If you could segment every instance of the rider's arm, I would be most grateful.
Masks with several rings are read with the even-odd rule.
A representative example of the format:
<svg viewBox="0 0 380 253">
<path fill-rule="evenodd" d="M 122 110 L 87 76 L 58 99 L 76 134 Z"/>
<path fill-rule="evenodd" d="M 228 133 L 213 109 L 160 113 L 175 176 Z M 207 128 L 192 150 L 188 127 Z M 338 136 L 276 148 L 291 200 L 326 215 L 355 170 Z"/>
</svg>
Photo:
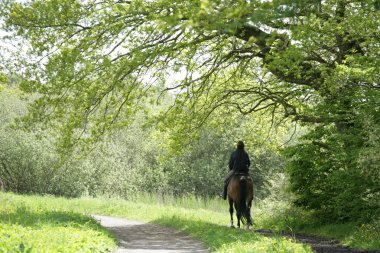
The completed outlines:
<svg viewBox="0 0 380 253">
<path fill-rule="evenodd" d="M 235 160 L 233 154 L 233 152 L 230 157 L 229 164 L 229 170 L 232 170 L 233 169 L 234 161 Z"/>
</svg>

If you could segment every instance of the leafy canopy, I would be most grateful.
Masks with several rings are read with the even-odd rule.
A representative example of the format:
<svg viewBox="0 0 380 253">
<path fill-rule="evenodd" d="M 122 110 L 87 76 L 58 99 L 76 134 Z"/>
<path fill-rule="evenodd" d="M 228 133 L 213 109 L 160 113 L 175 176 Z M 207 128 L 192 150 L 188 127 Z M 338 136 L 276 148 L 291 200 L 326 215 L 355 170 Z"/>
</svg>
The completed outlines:
<svg viewBox="0 0 380 253">
<path fill-rule="evenodd" d="M 314 107 L 328 99 L 333 100 L 348 88 L 358 90 L 358 99 L 365 99 L 364 90 L 377 88 L 379 62 L 378 24 L 379 16 L 377 1 L 263 1 L 71 1 L 29 1 L 24 4 L 6 0 L 2 5 L 2 14 L 6 22 L 5 30 L 24 40 L 23 46 L 27 48 L 27 55 L 23 54 L 15 59 L 25 75 L 24 90 L 32 92 L 38 92 L 41 96 L 31 108 L 31 118 L 43 121 L 55 119 L 65 134 L 81 135 L 73 129 L 83 129 L 93 135 L 104 132 L 114 124 L 122 124 L 139 106 L 139 101 L 154 88 L 161 87 L 174 71 L 185 72 L 185 76 L 165 89 L 173 89 L 179 96 L 176 105 L 180 111 L 186 102 L 193 109 L 192 105 L 199 103 L 204 106 L 196 108 L 205 117 L 221 106 L 245 114 L 266 110 L 283 113 L 300 121 L 317 123 L 345 121 L 340 115 L 317 115 Z"/>
</svg>

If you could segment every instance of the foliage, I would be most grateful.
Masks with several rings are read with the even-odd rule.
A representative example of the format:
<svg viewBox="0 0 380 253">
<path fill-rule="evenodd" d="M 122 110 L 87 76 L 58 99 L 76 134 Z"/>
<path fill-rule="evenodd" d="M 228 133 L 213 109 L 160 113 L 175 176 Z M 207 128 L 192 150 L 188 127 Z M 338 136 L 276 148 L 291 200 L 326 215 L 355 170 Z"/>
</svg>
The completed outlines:
<svg viewBox="0 0 380 253">
<path fill-rule="evenodd" d="M 26 113 L 25 102 L 21 100 L 21 94 L 18 89 L 6 87 L 0 94 L 0 114 L 1 118 L 0 135 L 0 178 L 5 186 L 5 189 L 22 193 L 39 193 L 62 194 L 69 196 L 77 196 L 81 190 L 78 182 L 73 181 L 68 183 L 65 177 L 66 167 L 57 167 L 58 157 L 53 149 L 52 140 L 44 136 L 39 138 L 34 135 L 13 128 L 14 118 L 18 116 Z M 79 174 L 73 170 L 73 179 Z"/>
<path fill-rule="evenodd" d="M 211 131 L 208 125 L 197 132 L 199 136 L 177 148 L 177 141 L 170 138 L 172 129 L 161 130 L 152 126 L 146 125 L 147 121 L 143 115 L 138 113 L 135 119 L 126 130 L 118 131 L 111 135 L 101 144 L 102 148 L 91 153 L 86 157 L 81 170 L 89 172 L 84 179 L 87 191 L 92 196 L 107 195 L 127 198 L 141 192 L 181 195 L 216 196 L 221 193 L 224 177 L 227 172 L 227 165 L 230 154 L 234 148 L 231 139 L 235 138 L 236 134 L 229 131 Z M 257 197 L 263 197 L 269 194 L 270 190 L 269 180 L 276 174 L 283 172 L 282 159 L 268 147 L 262 146 L 257 151 L 255 143 L 248 144 L 248 151 L 252 150 L 251 158 L 254 164 L 251 169 L 257 188 Z M 275 138 L 271 138 L 272 143 L 280 142 Z"/>
<path fill-rule="evenodd" d="M 4 29 L 29 44 L 28 53 L 34 57 L 47 59 L 43 65 L 25 59 L 19 63 L 27 69 L 23 84 L 24 90 L 40 92 L 41 96 L 34 105 L 32 116 L 40 118 L 46 115 L 45 107 L 50 108 L 49 117 L 62 123 L 68 134 L 81 135 L 73 129 L 82 128 L 97 136 L 97 130 L 105 130 L 120 117 L 125 124 L 132 111 L 138 108 L 139 100 L 157 87 L 162 87 L 162 81 L 171 71 L 185 69 L 186 76 L 168 88 L 177 91 L 175 114 L 184 109 L 190 112 L 201 111 L 201 120 L 191 114 L 187 116 L 198 122 L 220 108 L 228 112 L 235 109 L 244 114 L 260 111 L 282 112 L 296 120 L 312 123 L 344 123 L 348 118 L 341 114 L 323 117 L 315 105 L 335 105 L 336 109 L 344 108 L 345 99 L 354 96 L 357 90 L 365 92 L 376 88 L 378 61 L 378 45 L 377 41 L 378 15 L 376 2 L 367 0 L 362 3 L 351 1 L 328 1 L 321 3 L 314 1 L 292 3 L 286 0 L 269 2 L 226 1 L 220 4 L 210 1 L 170 2 L 171 8 L 167 8 L 169 2 L 163 0 L 152 3 L 143 1 L 123 2 L 68 1 L 58 2 L 35 1 L 24 3 L 3 2 L 3 14 L 6 24 Z M 363 20 L 357 16 L 367 16 Z"/>
<path fill-rule="evenodd" d="M 246 141 L 253 163 L 251 171 L 255 178 L 257 197 L 263 197 L 269 194 L 269 181 L 275 173 L 282 173 L 281 158 L 269 149 L 275 149 L 269 145 L 265 149 L 265 141 L 270 140 L 271 144 L 279 143 L 278 138 L 264 136 L 259 133 L 253 134 L 255 128 L 264 131 L 257 123 L 251 124 L 248 118 L 244 120 L 237 118 L 244 125 L 236 128 L 231 120 L 226 130 L 210 131 L 216 127 L 204 127 L 198 130 L 200 137 L 187 143 L 184 149 L 176 150 L 176 143 L 170 137 L 170 131 L 158 129 L 148 123 L 149 114 L 138 113 L 127 129 L 118 131 L 105 137 L 104 141 L 88 150 L 84 157 L 79 149 L 63 160 L 61 155 L 55 151 L 53 144 L 56 140 L 53 130 L 42 132 L 33 131 L 25 132 L 12 127 L 17 116 L 22 115 L 26 112 L 26 102 L 20 97 L 29 98 L 30 96 L 22 94 L 15 84 L 12 88 L 8 85 L 0 94 L 1 98 L 0 106 L 2 123 L 0 130 L 0 148 L 1 152 L 0 177 L 7 190 L 22 193 L 31 193 L 50 194 L 73 197 L 82 195 L 123 197 L 128 199 L 137 193 L 141 192 L 182 195 L 195 194 L 199 196 L 216 196 L 221 193 L 224 177 L 227 171 L 227 165 L 230 153 L 234 148 L 231 139 L 238 139 L 241 132 L 246 131 L 245 139 L 250 135 L 257 141 L 250 143 Z"/>
<path fill-rule="evenodd" d="M 6 83 L 7 81 L 7 77 L 2 73 L 0 73 L 0 85 L 2 83 Z"/>
<path fill-rule="evenodd" d="M 88 175 L 84 179 L 88 193 L 92 196 L 102 195 L 127 198 L 139 192 L 164 192 L 167 188 L 167 176 L 163 172 L 163 168 L 158 165 L 157 157 L 160 151 L 158 148 L 160 141 L 153 138 L 151 133 L 155 130 L 148 127 L 144 128 L 145 120 L 143 114 L 138 114 L 135 120 L 130 124 L 128 128 L 122 131 L 118 131 L 108 137 L 95 149 L 84 158 L 85 167 L 83 169 L 88 171 Z"/>
<path fill-rule="evenodd" d="M 24 95 L 20 91 L 17 86 L 6 84 L 4 90 L 0 92 L 0 114 L 1 118 L 0 133 L 0 179 L 4 189 L 10 191 L 21 193 L 36 193 L 62 195 L 72 197 L 82 195 L 85 191 L 84 184 L 88 171 L 83 160 L 78 159 L 74 156 L 62 163 L 61 156 L 56 152 L 53 144 L 55 140 L 53 131 L 41 133 L 42 132 L 25 132 L 14 127 L 15 120 L 17 117 L 26 113 L 26 103 L 31 97 L 26 95 L 26 101 L 23 99 Z"/>
<path fill-rule="evenodd" d="M 372 153 L 379 148 L 379 143 L 374 135 L 379 129 L 379 113 L 376 100 L 377 91 L 364 96 L 371 98 L 364 105 L 360 99 L 346 113 L 359 115 L 349 121 L 349 126 L 342 126 L 344 130 L 338 128 L 333 124 L 316 127 L 309 133 L 303 137 L 300 143 L 288 149 L 286 153 L 291 159 L 287 168 L 291 182 L 291 188 L 298 196 L 296 204 L 319 211 L 327 220 L 364 219 L 370 219 L 377 216 L 380 205 L 380 193 L 379 182 L 380 172 L 377 161 L 380 155 Z M 331 108 L 327 113 L 332 114 Z"/>
</svg>

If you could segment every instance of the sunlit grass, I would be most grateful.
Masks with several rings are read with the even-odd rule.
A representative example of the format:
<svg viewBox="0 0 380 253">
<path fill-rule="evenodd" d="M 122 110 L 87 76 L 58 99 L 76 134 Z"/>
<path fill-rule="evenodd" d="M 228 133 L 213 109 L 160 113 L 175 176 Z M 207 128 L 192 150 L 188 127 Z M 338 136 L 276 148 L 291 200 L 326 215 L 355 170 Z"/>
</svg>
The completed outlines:
<svg viewBox="0 0 380 253">
<path fill-rule="evenodd" d="M 6 194 L 0 193 L 0 252 L 103 252 L 111 252 L 116 246 L 116 239 L 92 219 L 82 214 L 64 210 L 64 208 L 60 209 L 50 206 L 50 202 L 55 202 L 62 201 L 62 199 L 47 198 L 31 196 L 30 197 L 11 194 Z M 66 204 L 63 201 L 62 205 Z"/>
<path fill-rule="evenodd" d="M 292 252 L 296 253 L 305 252 L 312 252 L 309 246 L 296 243 L 292 240 L 284 237 L 265 237 L 251 231 L 247 231 L 242 229 L 232 229 L 226 226 L 215 224 L 212 217 L 197 218 L 193 217 L 189 217 L 185 218 L 182 216 L 168 216 L 154 221 L 154 223 L 171 226 L 186 232 L 203 241 L 212 251 L 219 252 L 271 252 Z"/>
</svg>

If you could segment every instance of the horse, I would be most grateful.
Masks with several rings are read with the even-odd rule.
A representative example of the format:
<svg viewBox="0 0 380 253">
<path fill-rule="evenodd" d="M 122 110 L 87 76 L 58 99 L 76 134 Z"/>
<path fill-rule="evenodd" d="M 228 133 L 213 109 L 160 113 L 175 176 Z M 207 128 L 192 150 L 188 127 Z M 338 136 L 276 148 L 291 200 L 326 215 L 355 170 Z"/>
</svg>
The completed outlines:
<svg viewBox="0 0 380 253">
<path fill-rule="evenodd" d="M 228 186 L 227 191 L 229 206 L 230 206 L 229 210 L 231 218 L 231 228 L 234 228 L 233 219 L 233 206 L 235 207 L 237 219 L 237 225 L 240 229 L 240 220 L 244 225 L 245 223 L 248 230 L 249 226 L 253 224 L 250 212 L 251 207 L 253 198 L 253 180 L 249 175 L 245 174 L 235 174 L 231 179 Z"/>
</svg>

